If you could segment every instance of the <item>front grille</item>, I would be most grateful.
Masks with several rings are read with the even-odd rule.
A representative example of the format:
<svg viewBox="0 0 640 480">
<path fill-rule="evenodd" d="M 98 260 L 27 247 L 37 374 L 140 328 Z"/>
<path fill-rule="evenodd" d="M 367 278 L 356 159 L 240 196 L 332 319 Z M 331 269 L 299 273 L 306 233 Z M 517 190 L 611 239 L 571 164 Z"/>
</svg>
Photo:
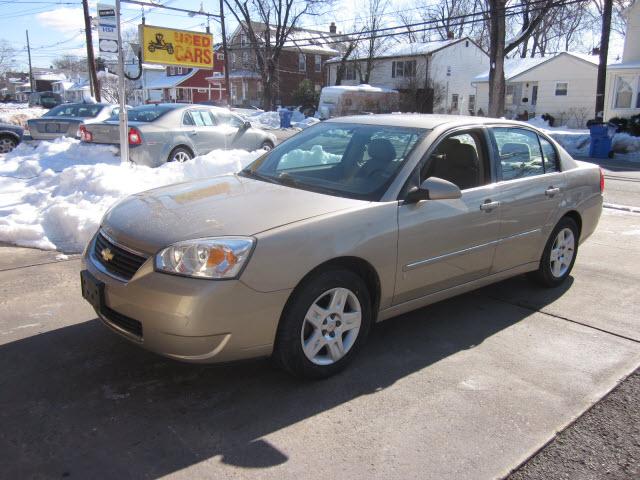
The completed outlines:
<svg viewBox="0 0 640 480">
<path fill-rule="evenodd" d="M 142 326 L 141 322 L 121 314 L 113 310 L 106 306 L 102 306 L 101 312 L 107 320 L 122 329 L 138 337 L 142 338 L 143 334 Z"/>
<path fill-rule="evenodd" d="M 125 280 L 129 280 L 146 260 L 145 257 L 135 254 L 115 244 L 100 232 L 96 238 L 94 249 L 94 257 L 106 271 Z"/>
</svg>

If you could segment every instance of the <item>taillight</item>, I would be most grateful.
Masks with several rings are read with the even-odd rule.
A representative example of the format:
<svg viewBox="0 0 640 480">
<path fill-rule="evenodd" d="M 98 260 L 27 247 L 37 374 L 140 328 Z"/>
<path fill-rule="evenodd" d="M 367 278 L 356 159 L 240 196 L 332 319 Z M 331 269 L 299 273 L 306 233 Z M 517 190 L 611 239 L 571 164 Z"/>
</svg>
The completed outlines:
<svg viewBox="0 0 640 480">
<path fill-rule="evenodd" d="M 80 125 L 78 132 L 78 135 L 82 141 L 87 142 L 91 142 L 92 140 L 92 133 L 86 129 L 85 125 Z"/>
<path fill-rule="evenodd" d="M 602 168 L 600 168 L 600 192 L 602 193 L 604 192 L 605 182 L 604 172 Z"/>
<path fill-rule="evenodd" d="M 142 138 L 140 133 L 137 129 L 133 127 L 129 129 L 128 137 L 130 146 L 131 145 L 138 145 L 142 144 Z"/>
</svg>

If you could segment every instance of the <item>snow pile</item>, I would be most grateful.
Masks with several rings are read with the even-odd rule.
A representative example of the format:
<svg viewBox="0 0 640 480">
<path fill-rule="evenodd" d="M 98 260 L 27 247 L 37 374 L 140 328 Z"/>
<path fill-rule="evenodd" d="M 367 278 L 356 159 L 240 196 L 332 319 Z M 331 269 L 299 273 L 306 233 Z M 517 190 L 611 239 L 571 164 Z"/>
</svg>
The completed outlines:
<svg viewBox="0 0 640 480">
<path fill-rule="evenodd" d="M 260 155 L 263 151 L 249 152 L 238 150 L 216 150 L 185 163 L 169 163 L 157 168 L 123 164 L 107 148 L 94 145 L 79 145 L 76 140 L 64 139 L 56 142 L 43 142 L 34 150 L 19 148 L 0 159 L 0 168 L 3 172 L 0 177 L 0 240 L 18 245 L 46 249 L 55 249 L 68 253 L 80 252 L 96 230 L 105 211 L 116 201 L 131 194 L 173 183 L 238 171 Z M 36 177 L 25 179 L 21 174 L 25 172 L 40 172 Z M 73 159 L 80 160 L 82 164 L 72 165 Z M 46 152 L 54 152 L 51 160 Z M 64 161 L 65 150 L 70 157 Z"/>
<path fill-rule="evenodd" d="M 279 168 L 286 168 L 286 169 L 310 166 L 310 165 L 331 164 L 340 162 L 342 155 L 333 154 L 325 151 L 321 145 L 315 145 L 309 150 L 298 149 L 291 151 L 283 156 L 279 165 Z"/>
<path fill-rule="evenodd" d="M 276 129 L 280 128 L 280 117 L 278 112 L 271 111 L 267 112 L 262 112 L 247 118 L 255 128 L 269 129 Z"/>
<path fill-rule="evenodd" d="M 316 118 L 312 117 L 307 117 L 302 120 L 298 121 L 292 122 L 292 126 L 295 127 L 303 129 L 316 124 L 320 122 L 320 120 Z"/>
<path fill-rule="evenodd" d="M 41 117 L 47 110 L 41 107 L 29 107 L 28 104 L 14 104 L 8 103 L 6 104 L 0 104 L 0 123 L 7 123 L 16 125 L 25 126 L 28 119 Z"/>
</svg>

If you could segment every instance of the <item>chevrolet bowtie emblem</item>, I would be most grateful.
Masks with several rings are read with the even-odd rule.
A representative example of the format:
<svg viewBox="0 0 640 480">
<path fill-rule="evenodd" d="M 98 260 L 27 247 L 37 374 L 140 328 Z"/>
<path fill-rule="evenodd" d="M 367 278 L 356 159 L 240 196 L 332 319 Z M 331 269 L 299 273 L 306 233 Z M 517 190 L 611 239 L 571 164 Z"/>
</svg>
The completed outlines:
<svg viewBox="0 0 640 480">
<path fill-rule="evenodd" d="M 107 262 L 111 261 L 114 257 L 114 255 L 109 248 L 105 248 L 100 252 L 102 259 L 106 262 Z"/>
</svg>

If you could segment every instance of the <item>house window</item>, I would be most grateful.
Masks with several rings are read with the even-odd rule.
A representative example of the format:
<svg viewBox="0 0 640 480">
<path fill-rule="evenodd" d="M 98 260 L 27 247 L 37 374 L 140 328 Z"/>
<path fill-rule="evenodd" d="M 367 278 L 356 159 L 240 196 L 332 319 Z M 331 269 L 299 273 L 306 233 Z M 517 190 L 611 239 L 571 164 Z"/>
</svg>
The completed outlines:
<svg viewBox="0 0 640 480">
<path fill-rule="evenodd" d="M 414 77 L 416 73 L 416 60 L 410 60 L 406 61 L 392 61 L 392 78 L 397 78 Z"/>
<path fill-rule="evenodd" d="M 451 76 L 451 66 L 447 66 L 447 69 L 446 76 Z"/>
<path fill-rule="evenodd" d="M 240 42 L 242 47 L 246 46 L 246 36 L 245 34 L 241 34 L 240 37 Z"/>
<path fill-rule="evenodd" d="M 236 53 L 232 53 L 231 56 L 232 65 L 235 66 L 237 58 L 236 57 Z"/>
<path fill-rule="evenodd" d="M 175 71 L 177 75 L 182 75 L 183 73 L 183 67 L 175 67 Z"/>
<path fill-rule="evenodd" d="M 349 62 L 345 64 L 345 67 L 343 76 L 343 80 L 355 80 L 356 78 L 356 72 L 355 65 L 353 62 Z"/>
<path fill-rule="evenodd" d="M 514 95 L 515 91 L 515 86 L 511 84 L 506 86 L 505 95 L 505 103 L 510 105 L 513 104 Z"/>
<path fill-rule="evenodd" d="M 475 107 L 476 109 L 475 100 L 475 95 L 470 93 L 468 101 L 468 106 L 469 112 L 474 113 L 475 113 Z"/>
<path fill-rule="evenodd" d="M 322 68 L 322 57 L 319 55 L 315 55 L 315 72 L 321 72 Z"/>
<path fill-rule="evenodd" d="M 242 58 L 243 66 L 247 66 L 249 62 L 249 53 L 246 51 L 245 50 L 242 54 Z"/>
<path fill-rule="evenodd" d="M 168 68 L 168 76 L 172 76 L 176 74 L 176 67 L 171 66 L 169 67 Z"/>
<path fill-rule="evenodd" d="M 632 86 L 629 80 L 622 77 L 618 77 L 616 82 L 614 102 L 614 108 L 631 108 L 633 93 Z"/>
<path fill-rule="evenodd" d="M 300 73 L 301 72 L 306 72 L 306 55 L 302 53 L 300 53 L 299 56 L 299 65 L 298 65 Z"/>
<path fill-rule="evenodd" d="M 454 111 L 458 110 L 459 106 L 459 95 L 457 94 L 452 94 L 451 108 L 453 112 Z"/>
<path fill-rule="evenodd" d="M 558 82 L 556 83 L 555 94 L 557 96 L 567 96 L 568 92 L 568 83 L 566 82 Z"/>
</svg>

